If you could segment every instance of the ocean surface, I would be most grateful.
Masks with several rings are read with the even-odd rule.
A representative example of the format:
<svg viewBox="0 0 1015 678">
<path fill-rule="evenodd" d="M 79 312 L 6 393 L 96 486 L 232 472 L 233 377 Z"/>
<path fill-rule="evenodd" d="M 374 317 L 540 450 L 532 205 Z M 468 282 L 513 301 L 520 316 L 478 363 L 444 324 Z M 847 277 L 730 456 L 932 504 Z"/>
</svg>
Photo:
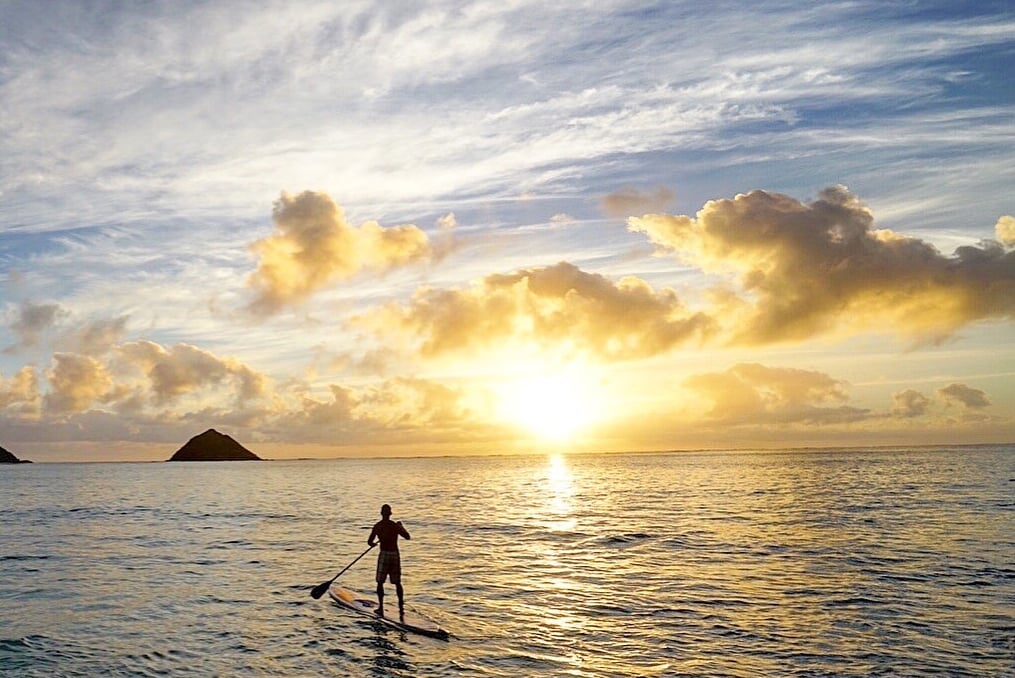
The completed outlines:
<svg viewBox="0 0 1015 678">
<path fill-rule="evenodd" d="M 1015 676 L 1015 446 L 861 450 L 204 463 L 25 464 L 0 467 L 0 673 L 4 676 L 725 676 Z M 309 595 L 310 588 L 330 578 L 364 551 L 369 528 L 386 501 L 413 536 L 401 545 L 407 603 L 437 619 L 455 636 L 448 642 L 398 632 Z M 339 579 L 350 588 L 371 592 L 375 553 L 370 553 Z"/>
</svg>

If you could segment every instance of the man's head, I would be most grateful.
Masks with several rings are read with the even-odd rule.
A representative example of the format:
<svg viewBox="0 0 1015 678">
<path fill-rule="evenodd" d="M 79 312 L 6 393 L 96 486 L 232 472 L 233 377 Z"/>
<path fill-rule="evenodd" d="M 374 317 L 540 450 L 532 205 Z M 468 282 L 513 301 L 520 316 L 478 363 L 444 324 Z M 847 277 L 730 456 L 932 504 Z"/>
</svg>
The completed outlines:
<svg viewBox="0 0 1015 678">
<path fill-rule="evenodd" d="M 387 504 L 383 504 L 380 510 L 380 513 L 383 518 L 387 518 L 391 515 L 392 511 L 391 507 Z"/>
</svg>

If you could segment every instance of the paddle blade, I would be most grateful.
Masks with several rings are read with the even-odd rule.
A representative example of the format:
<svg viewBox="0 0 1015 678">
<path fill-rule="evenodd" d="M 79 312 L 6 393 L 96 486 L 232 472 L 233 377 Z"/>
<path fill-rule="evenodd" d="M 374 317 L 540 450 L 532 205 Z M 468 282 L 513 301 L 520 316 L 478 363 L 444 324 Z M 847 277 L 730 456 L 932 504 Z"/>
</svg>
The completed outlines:
<svg viewBox="0 0 1015 678">
<path fill-rule="evenodd" d="M 330 586 L 331 582 L 330 580 L 317 585 L 313 588 L 311 592 L 311 596 L 315 599 L 321 598 L 327 591 Z"/>
</svg>

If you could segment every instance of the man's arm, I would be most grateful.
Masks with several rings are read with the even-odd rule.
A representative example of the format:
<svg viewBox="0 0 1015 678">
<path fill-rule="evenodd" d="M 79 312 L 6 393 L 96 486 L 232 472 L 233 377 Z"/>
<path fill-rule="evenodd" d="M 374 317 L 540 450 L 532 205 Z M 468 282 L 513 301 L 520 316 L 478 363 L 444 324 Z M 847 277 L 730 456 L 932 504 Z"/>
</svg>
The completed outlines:
<svg viewBox="0 0 1015 678">
<path fill-rule="evenodd" d="M 367 541 L 368 545 L 372 548 L 375 544 L 375 538 L 377 538 L 376 531 L 376 524 L 372 529 Z"/>
<path fill-rule="evenodd" d="M 410 541 L 411 537 L 407 530 L 403 526 L 401 521 L 398 521 L 397 523 L 399 534 L 406 539 Z"/>
</svg>

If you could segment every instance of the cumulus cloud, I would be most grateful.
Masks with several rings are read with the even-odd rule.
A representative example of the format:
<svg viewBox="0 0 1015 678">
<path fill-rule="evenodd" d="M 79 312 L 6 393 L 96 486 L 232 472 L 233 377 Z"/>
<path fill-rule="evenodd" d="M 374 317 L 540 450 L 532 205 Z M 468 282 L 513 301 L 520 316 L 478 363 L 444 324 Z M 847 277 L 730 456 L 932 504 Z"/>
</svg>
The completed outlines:
<svg viewBox="0 0 1015 678">
<path fill-rule="evenodd" d="M 695 217 L 652 214 L 628 220 L 630 230 L 644 233 L 661 249 L 706 272 L 735 275 L 742 294 L 728 292 L 744 313 L 734 321 L 733 342 L 751 344 L 801 339 L 836 330 L 858 331 L 888 327 L 910 337 L 940 339 L 967 324 L 984 318 L 1015 318 L 1015 251 L 1006 252 L 996 241 L 987 241 L 979 247 L 959 247 L 951 258 L 942 255 L 930 244 L 886 230 L 875 230 L 872 212 L 843 186 L 826 188 L 813 203 L 803 203 L 788 196 L 760 191 L 706 203 Z"/>
<path fill-rule="evenodd" d="M 904 418 L 912 418 L 921 416 L 927 413 L 929 407 L 932 401 L 921 393 L 911 388 L 892 394 L 893 404 L 891 412 L 893 416 Z"/>
<path fill-rule="evenodd" d="M 381 388 L 368 391 L 361 397 L 361 405 L 372 411 L 387 412 L 387 421 L 394 425 L 409 423 L 414 427 L 422 426 L 439 428 L 460 424 L 466 420 L 468 409 L 464 404 L 462 392 L 443 384 L 425 379 L 409 377 L 396 377 L 383 383 Z"/>
<path fill-rule="evenodd" d="M 1007 247 L 1015 247 L 1015 217 L 1008 215 L 1003 215 L 997 222 L 995 226 L 995 231 L 997 239 Z"/>
<path fill-rule="evenodd" d="M 106 399 L 113 389 L 113 379 L 103 364 L 91 357 L 76 354 L 58 353 L 53 355 L 53 366 L 45 372 L 50 388 L 44 399 L 44 406 L 47 411 L 55 414 L 83 412 L 98 402 Z"/>
<path fill-rule="evenodd" d="M 23 412 L 36 409 L 39 400 L 38 379 L 35 369 L 30 366 L 24 366 L 9 379 L 4 379 L 0 373 L 0 409 L 11 407 Z"/>
<path fill-rule="evenodd" d="M 848 400 L 843 383 L 822 372 L 790 368 L 775 368 L 753 363 L 740 363 L 723 372 L 693 375 L 685 380 L 684 385 L 698 401 L 704 404 L 707 418 L 713 421 L 730 425 L 807 423 L 812 424 L 845 423 L 864 419 L 869 415 L 869 411 L 844 405 Z"/>
<path fill-rule="evenodd" d="M 58 304 L 37 304 L 30 302 L 24 302 L 14 312 L 14 317 L 10 324 L 10 328 L 18 338 L 18 342 L 4 350 L 9 353 L 22 348 L 33 348 L 39 345 L 44 334 L 49 330 L 56 326 L 58 321 L 70 314 Z"/>
<path fill-rule="evenodd" d="M 40 400 L 46 416 L 42 420 L 67 422 L 85 413 L 100 410 L 123 417 L 127 421 L 149 427 L 153 424 L 207 418 L 222 422 L 249 421 L 268 406 L 267 377 L 234 359 L 221 357 L 186 344 L 167 346 L 148 341 L 136 341 L 115 346 L 111 351 L 95 356 L 65 352 L 54 353 L 50 367 L 44 371 L 49 389 L 40 397 L 40 388 L 33 368 L 25 367 L 9 380 L 0 379 L 0 409 L 11 406 L 23 412 L 38 412 Z"/>
<path fill-rule="evenodd" d="M 403 443 L 405 431 L 413 431 L 412 441 L 460 442 L 483 428 L 477 421 L 462 391 L 431 380 L 406 377 L 398 377 L 355 389 L 331 383 L 326 396 L 303 394 L 296 403 L 288 400 L 279 401 L 271 415 L 270 431 L 282 439 L 304 442 L 325 442 L 333 444 L 364 443 Z"/>
<path fill-rule="evenodd" d="M 8 379 L 0 375 L 0 419 L 6 427 L 16 424 L 29 439 L 50 439 L 59 427 L 100 427 L 74 431 L 75 439 L 96 439 L 138 430 L 170 441 L 207 422 L 256 430 L 263 439 L 334 444 L 387 442 L 401 445 L 406 431 L 413 431 L 413 440 L 453 442 L 463 440 L 485 428 L 467 403 L 467 393 L 436 381 L 409 377 L 398 377 L 353 388 L 331 383 L 325 396 L 310 394 L 308 385 L 297 381 L 268 390 L 266 376 L 232 358 L 219 356 L 188 344 L 163 345 L 145 340 L 121 344 L 102 357 L 57 352 L 45 374 L 48 390 L 41 396 L 34 368 L 25 367 Z M 110 429 L 111 416 L 121 423 Z M 46 430 L 29 431 L 29 424 Z"/>
<path fill-rule="evenodd" d="M 625 218 L 635 215 L 648 213 L 661 212 L 670 206 L 674 198 L 673 192 L 665 187 L 658 187 L 650 191 L 645 191 L 634 188 L 626 188 L 604 196 L 600 200 L 600 206 L 604 213 L 611 217 L 618 218 Z"/>
<path fill-rule="evenodd" d="M 942 398 L 947 405 L 956 404 L 968 409 L 982 409 L 988 407 L 991 403 L 985 392 L 959 383 L 953 383 L 945 387 L 941 388 L 936 391 L 937 395 Z"/>
<path fill-rule="evenodd" d="M 601 275 L 585 272 L 565 261 L 552 266 L 489 276 L 469 288 L 444 290 L 422 287 L 407 305 L 390 304 L 359 319 L 380 332 L 404 332 L 415 338 L 423 355 L 434 356 L 465 350 L 479 350 L 512 342 L 528 343 L 543 346 L 571 346 L 575 351 L 590 353 L 607 360 L 625 360 L 652 356 L 687 341 L 704 337 L 711 329 L 713 321 L 705 315 L 688 311 L 670 288 L 655 291 L 648 283 L 632 276 L 614 282 Z"/>
<path fill-rule="evenodd" d="M 340 208 L 326 193 L 306 191 L 295 196 L 284 192 L 275 203 L 273 213 L 275 228 L 273 234 L 254 243 L 251 248 L 259 258 L 258 266 L 247 282 L 256 294 L 249 308 L 254 312 L 266 314 L 275 312 L 288 305 L 303 301 L 316 291 L 338 280 L 349 278 L 365 270 L 384 271 L 413 262 L 427 260 L 433 256 L 431 245 L 425 233 L 414 225 L 403 225 L 386 228 L 373 221 L 368 221 L 357 227 L 348 224 Z"/>
<path fill-rule="evenodd" d="M 137 341 L 121 345 L 118 349 L 119 358 L 127 364 L 142 371 L 148 378 L 150 392 L 156 403 L 165 403 L 181 396 L 195 392 L 205 387 L 229 383 L 233 388 L 239 402 L 263 396 L 267 379 L 261 374 L 232 358 L 222 358 L 191 345 L 181 343 L 168 347 L 149 341 Z"/>
</svg>

